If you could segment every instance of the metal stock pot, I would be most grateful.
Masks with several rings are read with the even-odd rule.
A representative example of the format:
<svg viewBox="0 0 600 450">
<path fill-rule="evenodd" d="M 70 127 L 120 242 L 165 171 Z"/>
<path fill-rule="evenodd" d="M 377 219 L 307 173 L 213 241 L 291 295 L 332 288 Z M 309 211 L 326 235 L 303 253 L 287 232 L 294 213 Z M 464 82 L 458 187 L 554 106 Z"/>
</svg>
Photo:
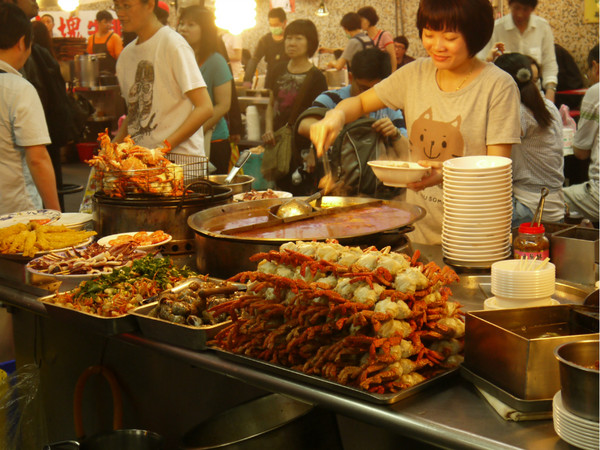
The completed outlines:
<svg viewBox="0 0 600 450">
<path fill-rule="evenodd" d="M 261 215 L 269 215 L 269 207 L 283 203 L 287 199 L 267 199 L 262 200 L 229 204 L 206 209 L 188 216 L 188 225 L 195 232 L 196 252 L 196 266 L 199 271 L 217 277 L 227 278 L 240 272 L 255 269 L 257 264 L 248 260 L 251 255 L 277 249 L 286 241 L 311 240 L 298 238 L 275 239 L 239 237 L 220 233 L 226 228 L 232 228 L 231 224 L 236 223 L 246 225 Z M 396 249 L 400 246 L 406 246 L 408 242 L 405 233 L 412 230 L 411 224 L 423 217 L 425 213 L 420 207 L 403 202 L 386 200 L 381 203 L 396 208 L 407 213 L 407 220 L 400 222 L 386 221 L 376 233 L 345 235 L 344 236 L 331 234 L 316 240 L 337 239 L 341 245 L 367 246 L 374 245 L 380 248 L 389 245 Z M 323 207 L 345 206 L 374 201 L 370 197 L 323 197 Z"/>
<path fill-rule="evenodd" d="M 98 86 L 98 81 L 100 73 L 100 58 L 104 57 L 104 54 L 87 54 L 83 55 L 76 55 L 74 59 L 75 78 L 78 80 L 77 85 L 84 87 L 94 87 Z"/>
</svg>

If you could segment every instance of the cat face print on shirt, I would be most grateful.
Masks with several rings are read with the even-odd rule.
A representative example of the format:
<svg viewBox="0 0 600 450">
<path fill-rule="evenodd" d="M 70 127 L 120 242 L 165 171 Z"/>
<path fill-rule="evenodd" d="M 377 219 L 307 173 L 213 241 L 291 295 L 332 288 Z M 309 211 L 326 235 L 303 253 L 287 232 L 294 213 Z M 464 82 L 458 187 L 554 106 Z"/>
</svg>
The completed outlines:
<svg viewBox="0 0 600 450">
<path fill-rule="evenodd" d="M 413 122 L 409 138 L 412 161 L 425 160 L 429 160 L 444 161 L 450 158 L 464 156 L 464 141 L 460 129 L 460 125 L 462 120 L 460 115 L 450 122 L 437 121 L 433 119 L 432 109 L 428 108 L 417 120 Z"/>
</svg>

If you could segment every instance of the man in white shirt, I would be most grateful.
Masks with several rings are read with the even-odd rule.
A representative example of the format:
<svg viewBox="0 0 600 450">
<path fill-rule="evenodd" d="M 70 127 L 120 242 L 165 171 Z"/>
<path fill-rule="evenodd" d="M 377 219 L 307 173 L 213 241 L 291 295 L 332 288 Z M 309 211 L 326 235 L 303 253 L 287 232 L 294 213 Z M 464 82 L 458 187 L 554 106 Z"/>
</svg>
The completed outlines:
<svg viewBox="0 0 600 450">
<path fill-rule="evenodd" d="M 537 0 L 509 0 L 510 14 L 496 20 L 492 36 L 485 48 L 478 53 L 480 59 L 486 60 L 491 50 L 500 43 L 502 51 L 507 53 L 516 52 L 527 55 L 535 59 L 540 64 L 545 96 L 554 103 L 555 98 L 556 86 L 558 82 L 558 67 L 556 59 L 553 34 L 549 22 L 533 13 L 537 5 Z"/>
<path fill-rule="evenodd" d="M 24 12 L 14 4 L 0 3 L 0 78 L 0 165 L 0 214 L 26 210 L 46 208 L 60 210 L 53 167 L 45 145 L 51 143 L 40 99 L 34 87 L 18 72 L 23 66 L 31 53 L 32 37 L 32 29 L 31 24 Z"/>
</svg>

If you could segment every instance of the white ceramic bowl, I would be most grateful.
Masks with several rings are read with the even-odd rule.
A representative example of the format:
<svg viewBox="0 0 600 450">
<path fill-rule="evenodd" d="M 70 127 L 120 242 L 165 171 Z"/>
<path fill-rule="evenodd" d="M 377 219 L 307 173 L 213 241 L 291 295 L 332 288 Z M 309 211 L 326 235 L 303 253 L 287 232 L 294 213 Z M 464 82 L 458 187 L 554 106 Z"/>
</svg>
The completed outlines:
<svg viewBox="0 0 600 450">
<path fill-rule="evenodd" d="M 458 207 L 479 208 L 484 208 L 491 207 L 495 208 L 502 207 L 507 207 L 512 205 L 512 199 L 508 196 L 502 196 L 495 200 L 487 200 L 473 199 L 458 199 L 443 195 L 444 205 L 450 205 Z"/>
<path fill-rule="evenodd" d="M 502 195 L 510 197 L 512 194 L 512 185 L 505 185 L 498 187 L 488 187 L 482 188 L 479 186 L 463 186 L 459 187 L 449 186 L 444 186 L 443 190 L 449 194 L 460 195 L 464 195 L 474 198 L 472 199 L 486 198 L 490 196 L 502 196 Z"/>
<path fill-rule="evenodd" d="M 532 260 L 512 259 L 496 263 L 491 268 L 491 272 L 492 276 L 501 276 L 504 278 L 535 278 L 551 276 L 555 277 L 555 267 L 554 263 L 537 260 Z"/>
<path fill-rule="evenodd" d="M 443 169 L 443 174 L 447 174 L 455 176 L 460 176 L 466 179 L 473 178 L 478 178 L 483 176 L 487 176 L 510 175 L 512 172 L 512 167 L 508 166 L 500 168 L 493 170 L 480 171 L 476 170 L 471 170 L 467 171 L 463 170 L 456 170 L 452 168 L 444 166 Z"/>
<path fill-rule="evenodd" d="M 455 260 L 472 261 L 496 261 L 507 258 L 511 254 L 510 249 L 503 251 L 490 251 L 481 253 L 473 254 L 469 254 L 464 252 L 456 251 L 451 250 L 446 248 L 442 244 L 443 255 Z"/>
<path fill-rule="evenodd" d="M 443 167 L 459 172 L 461 171 L 474 172 L 480 172 L 484 173 L 508 167 L 512 165 L 512 160 L 509 158 L 498 156 L 493 156 L 484 155 L 480 156 L 469 156 L 449 159 L 443 163 Z"/>
<path fill-rule="evenodd" d="M 373 170 L 378 179 L 388 186 L 395 187 L 405 187 L 409 183 L 420 181 L 422 178 L 430 173 L 431 169 L 412 162 L 400 161 L 368 161 L 368 164 Z"/>
<path fill-rule="evenodd" d="M 493 203 L 511 200 L 510 190 L 508 194 L 502 192 L 498 193 L 488 193 L 484 191 L 475 194 L 468 192 L 457 192 L 453 190 L 449 191 L 444 188 L 443 199 L 454 200 L 463 202 L 476 203 Z"/>
<path fill-rule="evenodd" d="M 442 245 L 446 248 L 451 251 L 473 252 L 506 250 L 510 246 L 510 242 L 507 239 L 485 244 L 480 243 L 476 244 L 463 241 L 453 240 L 442 236 Z"/>
<path fill-rule="evenodd" d="M 485 208 L 483 207 L 471 207 L 448 205 L 444 204 L 444 215 L 450 218 L 492 218 L 492 219 L 506 216 L 507 215 L 512 215 L 512 204 L 508 206 L 492 207 Z"/>
<path fill-rule="evenodd" d="M 491 176 L 484 176 L 480 175 L 476 177 L 467 178 L 460 175 L 456 175 L 445 173 L 443 175 L 444 184 L 452 183 L 458 185 L 488 185 L 502 183 L 509 181 L 512 181 L 512 177 L 510 173 Z"/>
<path fill-rule="evenodd" d="M 558 305 L 559 303 L 556 299 L 548 298 L 529 300 L 523 300 L 507 299 L 495 297 L 490 297 L 484 301 L 484 310 L 494 310 L 514 308 L 534 307 Z"/>
<path fill-rule="evenodd" d="M 477 246 L 484 245 L 488 243 L 493 244 L 500 242 L 510 241 L 510 234 L 507 232 L 500 234 L 489 233 L 485 234 L 483 233 L 475 234 L 452 232 L 442 228 L 442 238 L 452 242 L 461 243 Z"/>
</svg>

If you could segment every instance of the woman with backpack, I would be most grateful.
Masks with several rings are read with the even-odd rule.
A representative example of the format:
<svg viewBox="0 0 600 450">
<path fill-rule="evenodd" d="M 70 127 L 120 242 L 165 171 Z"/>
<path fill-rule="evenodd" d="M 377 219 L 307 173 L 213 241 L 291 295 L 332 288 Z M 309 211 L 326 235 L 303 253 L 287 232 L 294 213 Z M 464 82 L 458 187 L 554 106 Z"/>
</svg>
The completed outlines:
<svg viewBox="0 0 600 450">
<path fill-rule="evenodd" d="M 365 6 L 356 11 L 361 18 L 362 29 L 366 31 L 368 35 L 374 43 L 375 47 L 389 54 L 392 71 L 393 73 L 397 68 L 396 53 L 394 45 L 393 36 L 388 32 L 375 27 L 380 19 L 373 7 L 369 6 Z"/>
<path fill-rule="evenodd" d="M 421 0 L 417 15 L 417 27 L 429 58 L 420 58 L 402 67 L 369 90 L 341 102 L 320 121 L 312 125 L 310 135 L 319 156 L 333 143 L 345 124 L 383 107 L 403 110 L 407 125 L 411 160 L 433 168 L 430 175 L 408 186 L 406 201 L 423 207 L 428 214 L 419 221 L 411 237 L 416 242 L 440 244 L 443 213 L 442 162 L 453 157 L 475 155 L 493 155 L 510 157 L 512 145 L 520 142 L 519 92 L 512 78 L 493 64 L 480 61 L 476 55 L 487 43 L 493 31 L 494 21 L 493 10 L 489 0 Z"/>
<path fill-rule="evenodd" d="M 525 222 L 531 222 L 539 200 L 541 188 L 546 187 L 551 191 L 546 197 L 542 220 L 552 222 L 561 222 L 564 216 L 564 198 L 562 188 L 564 180 L 563 166 L 564 160 L 563 155 L 562 122 L 559 111 L 551 101 L 543 97 L 534 82 L 530 59 L 526 56 L 519 53 L 510 53 L 499 56 L 494 63 L 513 77 L 520 91 L 521 103 L 520 107 L 521 135 L 521 143 L 513 146 L 511 157 L 513 161 L 513 221 L 512 226 L 516 227 Z"/>
</svg>

